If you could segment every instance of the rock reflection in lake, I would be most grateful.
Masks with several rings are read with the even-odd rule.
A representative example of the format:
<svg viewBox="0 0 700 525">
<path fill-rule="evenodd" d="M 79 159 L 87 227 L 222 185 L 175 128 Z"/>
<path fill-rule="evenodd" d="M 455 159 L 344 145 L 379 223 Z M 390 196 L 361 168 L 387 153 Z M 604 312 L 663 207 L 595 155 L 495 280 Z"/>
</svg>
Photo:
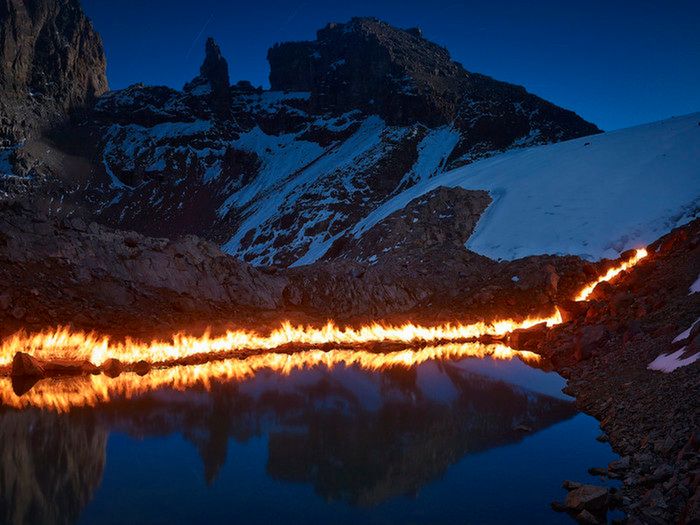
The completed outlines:
<svg viewBox="0 0 700 525">
<path fill-rule="evenodd" d="M 92 414 L 63 415 L 31 409 L 26 411 L 0 411 L 0 523 L 18 525 L 31 523 L 54 524 L 68 524 L 76 521 L 102 479 L 105 463 L 105 451 L 109 429 L 96 421 Z"/>
<path fill-rule="evenodd" d="M 201 491 L 244 482 L 245 472 L 236 472 L 237 458 L 229 458 L 232 443 L 244 444 L 263 438 L 268 449 L 248 458 L 275 487 L 298 485 L 314 488 L 306 497 L 326 505 L 341 504 L 369 511 L 393 499 L 415 495 L 466 456 L 517 442 L 575 415 L 575 408 L 569 400 L 524 388 L 473 369 L 477 359 L 459 361 L 437 361 L 410 368 L 398 367 L 378 372 L 363 371 L 353 367 L 322 368 L 294 371 L 287 377 L 263 372 L 248 380 L 181 392 L 165 389 L 91 408 L 75 409 L 64 415 L 32 409 L 21 411 L 6 409 L 0 413 L 1 506 L 0 519 L 3 523 L 72 523 L 85 507 L 84 521 L 114 520 L 123 510 L 133 520 L 153 521 L 149 516 L 133 509 L 143 500 L 139 483 L 119 483 L 118 497 L 111 480 L 98 490 L 94 503 L 90 502 L 106 471 L 129 479 L 129 469 L 138 470 L 139 449 L 151 441 L 177 435 L 194 446 L 200 458 Z M 163 480 L 170 488 L 166 499 L 185 500 L 190 497 L 192 472 L 181 472 L 182 484 L 176 479 Z M 175 508 L 149 496 L 149 504 L 159 508 L 158 519 L 186 520 Z M 127 436 L 129 450 L 119 449 L 113 466 L 108 436 Z M 284 500 L 271 493 L 265 498 L 271 508 L 278 506 L 276 516 L 285 517 Z M 526 366 L 515 362 L 498 364 L 503 370 Z M 192 515 L 203 521 L 207 509 Z M 122 463 L 125 456 L 135 463 L 131 467 Z M 176 455 L 186 455 L 186 444 Z M 544 377 L 543 372 L 527 369 Z"/>
</svg>

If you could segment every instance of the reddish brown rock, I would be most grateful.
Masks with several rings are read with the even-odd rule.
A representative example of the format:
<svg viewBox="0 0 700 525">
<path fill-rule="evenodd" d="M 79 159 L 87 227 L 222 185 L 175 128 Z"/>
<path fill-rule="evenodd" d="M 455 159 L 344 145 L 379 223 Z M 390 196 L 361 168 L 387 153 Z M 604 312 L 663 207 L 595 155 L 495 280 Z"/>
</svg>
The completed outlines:
<svg viewBox="0 0 700 525">
<path fill-rule="evenodd" d="M 537 349 L 543 345 L 547 337 L 547 332 L 548 330 L 546 322 L 543 322 L 526 329 L 518 329 L 513 331 L 508 338 L 508 342 L 509 346 L 518 349 L 532 350 Z"/>
<path fill-rule="evenodd" d="M 13 359 L 11 372 L 12 376 L 21 377 L 42 377 L 46 375 L 44 367 L 41 361 L 34 357 L 24 352 L 17 352 Z"/>
<path fill-rule="evenodd" d="M 94 365 L 88 361 L 82 360 L 60 359 L 54 359 L 56 360 L 44 361 L 43 363 L 43 367 L 47 375 L 78 375 L 99 373 L 99 369 Z"/>
<path fill-rule="evenodd" d="M 596 285 L 589 297 L 590 300 L 608 300 L 614 292 L 613 286 L 607 281 L 604 281 Z"/>
<path fill-rule="evenodd" d="M 111 377 L 117 377 L 121 373 L 123 369 L 123 364 L 117 359 L 111 358 L 102 363 L 101 369 L 105 374 Z"/>
<path fill-rule="evenodd" d="M 560 301 L 557 306 L 562 317 L 562 321 L 565 322 L 574 321 L 580 318 L 585 318 L 589 308 L 589 303 L 586 301 L 581 301 L 566 300 Z"/>
<path fill-rule="evenodd" d="M 582 328 L 577 335 L 575 343 L 574 356 L 577 361 L 582 361 L 590 358 L 596 354 L 608 334 L 608 329 L 602 325 L 593 325 Z"/>
<path fill-rule="evenodd" d="M 137 362 L 133 365 L 133 369 L 136 373 L 140 375 L 144 375 L 148 373 L 151 369 L 151 364 L 143 360 Z"/>
<path fill-rule="evenodd" d="M 575 511 L 581 511 L 586 510 L 590 512 L 599 512 L 607 508 L 609 495 L 608 490 L 604 487 L 589 485 L 584 485 L 571 491 L 567 495 L 565 502 L 566 507 L 570 510 Z"/>
</svg>

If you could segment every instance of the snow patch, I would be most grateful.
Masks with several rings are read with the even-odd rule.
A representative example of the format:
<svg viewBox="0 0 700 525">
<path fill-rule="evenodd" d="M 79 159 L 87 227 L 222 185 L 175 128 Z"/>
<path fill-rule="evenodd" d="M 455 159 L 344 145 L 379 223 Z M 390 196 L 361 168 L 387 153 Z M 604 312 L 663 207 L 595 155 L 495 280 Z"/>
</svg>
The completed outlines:
<svg viewBox="0 0 700 525">
<path fill-rule="evenodd" d="M 677 369 L 691 364 L 700 359 L 700 353 L 695 353 L 695 354 L 685 358 L 681 358 L 686 349 L 685 347 L 677 351 L 670 354 L 661 354 L 648 365 L 647 369 L 669 373 Z"/>
<path fill-rule="evenodd" d="M 387 135 L 387 127 L 381 118 L 373 116 L 366 119 L 354 134 L 346 140 L 325 150 L 315 143 L 297 140 L 294 135 L 268 136 L 256 128 L 248 134 L 242 135 L 236 146 L 242 148 L 252 148 L 261 158 L 263 166 L 257 178 L 240 192 L 229 197 L 218 213 L 223 214 L 232 206 L 246 205 L 249 214 L 232 237 L 221 248 L 228 254 L 240 255 L 242 251 L 241 240 L 251 229 L 258 233 L 264 228 L 267 222 L 285 212 L 291 212 L 312 184 L 319 183 L 323 178 L 336 179 L 361 170 L 377 155 L 382 154 L 382 141 Z M 330 212 L 316 212 L 308 221 L 306 230 L 324 221 L 330 221 L 324 232 L 308 236 L 301 230 L 291 244 L 300 247 L 308 247 L 305 255 L 295 262 L 294 266 L 313 263 L 323 255 L 342 232 L 333 235 L 329 233 L 333 221 Z M 274 254 L 275 236 L 263 244 L 254 246 L 254 251 L 247 250 L 248 255 L 257 251 L 259 255 L 250 261 L 254 264 L 269 264 Z M 345 183 L 349 190 L 354 190 L 348 178 Z M 330 197 L 325 204 L 332 204 L 336 200 Z"/>
<path fill-rule="evenodd" d="M 694 282 L 689 289 L 689 295 L 692 294 L 700 292 L 700 274 L 697 279 Z"/>
<path fill-rule="evenodd" d="M 697 323 L 700 322 L 700 318 L 698 318 L 689 328 L 679 334 L 672 342 L 673 343 L 674 343 L 680 342 L 686 340 L 689 336 L 692 330 Z"/>
<path fill-rule="evenodd" d="M 430 131 L 422 140 L 417 147 L 418 157 L 410 172 L 404 177 L 404 181 L 421 182 L 426 181 L 437 174 L 441 173 L 448 157 L 458 143 L 460 136 L 459 132 L 450 126 L 443 126 Z"/>
<path fill-rule="evenodd" d="M 511 259 L 539 254 L 574 254 L 593 260 L 617 256 L 621 251 L 647 244 L 674 227 L 684 224 L 697 216 L 700 191 L 698 168 L 700 161 L 700 113 L 654 123 L 554 144 L 514 150 L 423 180 L 384 203 L 356 224 L 352 231 L 356 238 L 392 213 L 405 207 L 410 201 L 441 186 L 489 191 L 494 201 L 482 217 L 467 244 L 469 249 L 494 259 Z"/>
</svg>

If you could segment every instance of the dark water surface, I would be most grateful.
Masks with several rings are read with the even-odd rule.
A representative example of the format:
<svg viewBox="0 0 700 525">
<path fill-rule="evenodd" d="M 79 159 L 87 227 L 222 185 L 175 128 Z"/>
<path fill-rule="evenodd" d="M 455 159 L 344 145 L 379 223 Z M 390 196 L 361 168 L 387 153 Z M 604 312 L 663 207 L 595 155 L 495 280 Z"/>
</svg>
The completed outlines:
<svg viewBox="0 0 700 525">
<path fill-rule="evenodd" d="M 211 391 L 160 391 L 92 409 L 78 409 L 66 414 L 35 410 L 0 410 L 0 521 L 11 523 L 266 523 L 431 523 L 572 523 L 569 517 L 550 511 L 549 502 L 566 496 L 560 484 L 565 478 L 593 482 L 586 468 L 605 465 L 615 457 L 607 444 L 597 443 L 598 425 L 594 419 L 576 412 L 571 400 L 559 392 L 564 383 L 557 374 L 543 372 L 518 361 L 469 358 L 456 361 L 431 361 L 415 367 L 369 372 L 352 367 L 324 368 L 297 371 L 286 377 L 265 371 L 248 380 L 215 386 Z"/>
</svg>

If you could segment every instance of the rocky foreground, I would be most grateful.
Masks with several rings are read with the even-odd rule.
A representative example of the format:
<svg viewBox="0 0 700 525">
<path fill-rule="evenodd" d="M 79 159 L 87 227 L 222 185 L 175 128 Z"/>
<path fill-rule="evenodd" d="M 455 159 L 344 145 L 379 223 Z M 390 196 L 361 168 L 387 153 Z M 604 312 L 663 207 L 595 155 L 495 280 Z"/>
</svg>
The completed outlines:
<svg viewBox="0 0 700 525">
<path fill-rule="evenodd" d="M 321 262 L 299 269 L 255 268 L 221 253 L 216 246 L 192 236 L 178 240 L 156 239 L 73 220 L 45 217 L 17 202 L 4 205 L 0 228 L 1 315 L 4 336 L 20 328 L 32 332 L 62 324 L 112 335 L 166 336 L 182 328 L 195 332 L 209 323 L 229 328 L 232 324 L 264 331 L 286 319 L 316 324 L 331 316 L 341 323 L 355 324 L 375 319 L 432 323 L 546 314 L 557 306 L 566 322 L 550 329 L 538 326 L 511 334 L 510 345 L 539 353 L 568 380 L 567 392 L 576 397 L 579 408 L 601 420 L 602 440 L 608 440 L 622 459 L 607 466 L 592 466 L 599 475 L 622 480 L 622 487 L 614 493 L 569 482 L 570 497 L 557 508 L 573 513 L 580 521 L 599 522 L 609 507 L 621 507 L 633 523 L 694 523 L 698 518 L 698 479 L 700 360 L 669 372 L 647 369 L 660 356 L 683 350 L 677 358 L 692 361 L 700 343 L 698 324 L 674 344 L 674 339 L 695 322 L 700 312 L 700 294 L 689 293 L 700 266 L 700 219 L 678 229 L 649 247 L 649 256 L 633 270 L 597 287 L 587 302 L 570 301 L 582 284 L 603 273 L 610 263 L 592 265 L 574 257 L 534 257 L 508 262 L 495 262 L 463 249 L 464 242 L 489 197 L 475 191 L 439 189 L 429 200 L 413 202 L 406 210 L 432 218 L 443 205 L 456 213 L 454 230 L 433 227 L 427 217 L 411 229 L 406 248 L 377 261 L 360 263 L 363 245 L 344 247 L 359 258 Z M 401 232 L 403 216 L 397 212 L 368 232 L 363 241 L 377 246 L 392 241 L 391 232 Z M 74 364 L 56 363 L 41 370 L 42 374 L 95 373 L 94 367 L 76 369 Z M 19 360 L 16 370 L 30 370 L 36 363 Z M 149 370 L 137 364 L 131 368 L 144 374 Z"/>
<path fill-rule="evenodd" d="M 700 269 L 700 221 L 696 220 L 686 227 L 678 229 L 651 245 L 649 258 L 628 273 L 623 273 L 610 284 L 604 283 L 596 288 L 589 302 L 561 306 L 571 320 L 552 329 L 539 338 L 521 339 L 532 349 L 551 359 L 554 366 L 568 381 L 565 392 L 576 397 L 577 407 L 601 420 L 601 441 L 608 441 L 621 458 L 606 466 L 593 466 L 590 472 L 622 481 L 622 488 L 613 494 L 602 488 L 582 487 L 570 481 L 566 486 L 572 491 L 564 504 L 556 504 L 556 508 L 572 512 L 583 522 L 599 522 L 609 506 L 621 507 L 629 517 L 628 523 L 698 523 L 700 516 L 700 363 L 697 357 L 700 347 L 700 293 L 689 293 Z M 668 372 L 648 367 L 672 369 L 677 360 L 688 360 L 689 364 Z M 657 358 L 678 352 L 676 360 Z"/>
</svg>

